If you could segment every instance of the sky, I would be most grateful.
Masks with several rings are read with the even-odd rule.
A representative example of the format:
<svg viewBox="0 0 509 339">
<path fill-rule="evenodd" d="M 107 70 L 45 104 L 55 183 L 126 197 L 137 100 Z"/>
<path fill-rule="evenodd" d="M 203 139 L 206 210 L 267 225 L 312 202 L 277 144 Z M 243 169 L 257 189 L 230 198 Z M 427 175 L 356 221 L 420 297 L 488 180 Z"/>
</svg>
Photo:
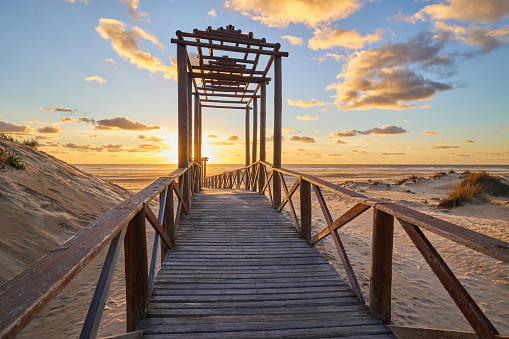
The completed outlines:
<svg viewBox="0 0 509 339">
<path fill-rule="evenodd" d="M 41 150 L 73 164 L 144 163 L 177 163 L 177 115 L 176 46 L 170 42 L 177 30 L 189 32 L 232 25 L 259 38 L 281 43 L 281 50 L 290 54 L 282 60 L 283 86 L 283 164 L 311 163 L 338 164 L 509 164 L 509 0 L 388 1 L 319 0 L 185 0 L 2 0 L 0 6 L 0 131 L 18 138 L 38 139 Z M 244 111 L 203 108 L 203 154 L 213 163 L 244 164 Z M 272 137 L 273 82 L 267 86 L 267 137 Z M 267 160 L 271 162 L 273 144 L 267 142 Z"/>
</svg>

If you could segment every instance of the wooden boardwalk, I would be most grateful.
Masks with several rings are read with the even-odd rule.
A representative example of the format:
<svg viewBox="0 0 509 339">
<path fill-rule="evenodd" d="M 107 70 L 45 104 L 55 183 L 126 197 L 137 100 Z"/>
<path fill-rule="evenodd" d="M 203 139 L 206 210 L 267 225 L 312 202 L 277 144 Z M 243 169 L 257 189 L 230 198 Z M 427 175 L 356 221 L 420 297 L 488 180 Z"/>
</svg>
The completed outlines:
<svg viewBox="0 0 509 339">
<path fill-rule="evenodd" d="M 179 228 L 177 245 L 168 253 L 155 282 L 148 317 L 141 320 L 138 326 L 146 338 L 170 338 L 183 336 L 193 338 L 320 337 L 395 338 L 381 322 L 371 317 L 366 306 L 359 302 L 346 282 L 322 256 L 316 249 L 300 238 L 290 222 L 284 215 L 271 208 L 268 199 L 264 196 L 246 191 L 205 189 L 193 196 L 191 215 L 183 217 Z"/>
</svg>

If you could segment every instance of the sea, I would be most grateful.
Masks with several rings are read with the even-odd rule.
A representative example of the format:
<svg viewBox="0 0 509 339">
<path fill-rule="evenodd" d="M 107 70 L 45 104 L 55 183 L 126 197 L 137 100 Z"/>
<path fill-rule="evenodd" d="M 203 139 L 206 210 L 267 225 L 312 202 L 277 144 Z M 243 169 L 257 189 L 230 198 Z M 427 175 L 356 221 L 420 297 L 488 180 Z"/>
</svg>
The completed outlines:
<svg viewBox="0 0 509 339">
<path fill-rule="evenodd" d="M 472 332 L 471 328 L 434 274 L 400 226 L 396 222 L 394 234 L 392 300 L 392 324 L 435 328 Z M 425 231 L 429 239 L 483 311 L 503 335 L 509 335 L 509 265 L 476 252 L 454 242 Z M 509 165 L 357 165 L 289 164 L 282 167 L 295 171 L 313 175 L 336 184 L 376 182 L 393 183 L 403 178 L 414 176 L 428 178 L 436 173 L 453 171 L 457 173 L 486 171 L 491 174 L 509 179 Z M 341 229 L 340 234 L 365 298 L 369 300 L 369 279 L 371 254 L 372 214 L 368 211 Z M 145 187 L 161 176 L 165 176 L 176 169 L 176 165 L 144 164 L 105 165 L 101 164 L 77 164 L 79 169 L 129 189 L 134 193 Z M 483 215 L 435 211 L 422 203 L 424 210 L 443 219 L 509 242 L 509 216 L 494 220 Z M 112 287 L 111 296 L 101 324 L 99 335 L 104 336 L 121 333 L 124 328 L 125 307 L 122 282 L 115 282 Z M 315 246 L 340 273 L 344 273 L 339 256 L 332 239 L 326 238 Z M 336 218 L 353 205 L 347 201 L 324 191 L 324 196 L 332 215 Z M 243 165 L 225 164 L 207 164 L 207 174 L 212 175 L 241 168 Z M 313 208 L 313 233 L 323 228 L 325 223 L 319 208 Z M 509 206 L 500 206 L 502 215 L 508 216 Z M 122 280 L 122 269 L 119 263 L 119 276 Z M 298 199 L 295 204 L 298 213 Z"/>
</svg>

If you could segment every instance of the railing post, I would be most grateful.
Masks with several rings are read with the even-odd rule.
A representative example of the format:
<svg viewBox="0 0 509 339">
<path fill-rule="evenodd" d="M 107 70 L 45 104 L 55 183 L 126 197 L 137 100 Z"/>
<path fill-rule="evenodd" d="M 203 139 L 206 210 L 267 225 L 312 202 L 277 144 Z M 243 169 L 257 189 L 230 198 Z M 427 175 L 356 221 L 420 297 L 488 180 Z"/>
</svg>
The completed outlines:
<svg viewBox="0 0 509 339">
<path fill-rule="evenodd" d="M 372 256 L 371 261 L 370 288 L 370 310 L 373 316 L 387 324 L 391 324 L 391 295 L 392 273 L 392 258 L 393 244 L 394 222 L 394 217 L 375 208 L 373 216 Z"/>
<path fill-rule="evenodd" d="M 129 223 L 124 240 L 125 266 L 126 294 L 126 302 L 127 332 L 131 332 L 135 330 L 138 323 L 148 312 L 149 292 L 147 249 L 145 219 L 145 210 L 141 209 Z"/>
<path fill-rule="evenodd" d="M 260 89 L 260 151 L 259 158 L 262 162 L 266 160 L 266 83 L 262 81 Z M 262 191 L 265 184 L 265 169 L 262 174 L 264 167 L 260 169 L 259 184 L 259 191 L 261 195 Z"/>
<path fill-rule="evenodd" d="M 273 155 L 273 164 L 274 168 L 281 168 L 282 154 L 282 65 L 280 56 L 276 56 L 274 59 L 274 114 Z M 281 202 L 281 181 L 279 175 L 273 175 L 273 208 L 278 208 Z"/>
<path fill-rule="evenodd" d="M 168 188 L 165 205 L 165 212 L 163 220 L 162 225 L 169 237 L 172 243 L 175 244 L 175 240 L 176 236 L 175 231 L 175 221 L 174 202 L 173 195 L 174 197 L 173 188 L 174 183 L 171 183 Z M 161 250 L 161 262 L 163 261 L 168 250 L 168 249 L 162 241 Z"/>
<path fill-rule="evenodd" d="M 307 240 L 311 239 L 311 220 L 312 215 L 311 192 L 311 184 L 305 180 L 300 180 L 300 209 L 301 213 L 300 228 L 300 237 Z"/>
</svg>

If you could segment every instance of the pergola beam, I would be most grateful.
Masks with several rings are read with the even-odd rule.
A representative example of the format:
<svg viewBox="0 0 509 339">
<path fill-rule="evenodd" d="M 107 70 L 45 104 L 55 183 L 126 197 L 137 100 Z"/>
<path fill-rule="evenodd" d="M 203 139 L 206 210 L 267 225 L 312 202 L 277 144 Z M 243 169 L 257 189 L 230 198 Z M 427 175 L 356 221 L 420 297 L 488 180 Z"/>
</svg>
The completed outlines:
<svg viewBox="0 0 509 339">
<path fill-rule="evenodd" d="M 223 97 L 242 98 L 260 98 L 260 95 L 242 94 L 235 94 L 215 93 L 207 93 L 193 92 L 194 95 L 207 96 L 218 96 Z"/>
<path fill-rule="evenodd" d="M 270 81 L 272 78 L 262 77 L 254 77 L 235 75 L 228 74 L 212 73 L 196 73 L 195 72 L 191 73 L 192 78 L 213 79 L 224 80 L 231 81 L 247 83 L 256 83 L 266 81 Z"/>
<path fill-rule="evenodd" d="M 245 110 L 246 108 L 246 106 L 229 106 L 211 105 L 201 105 L 201 107 L 208 108 L 216 108 L 233 109 L 238 109 Z"/>
<path fill-rule="evenodd" d="M 217 50 L 221 50 L 235 52 L 245 53 L 249 53 L 275 56 L 286 57 L 288 56 L 288 52 L 284 52 L 272 50 L 268 50 L 248 48 L 217 44 L 211 43 L 207 43 L 192 41 L 171 38 L 171 43 L 177 43 L 186 45 L 191 46 L 206 48 Z"/>
</svg>

